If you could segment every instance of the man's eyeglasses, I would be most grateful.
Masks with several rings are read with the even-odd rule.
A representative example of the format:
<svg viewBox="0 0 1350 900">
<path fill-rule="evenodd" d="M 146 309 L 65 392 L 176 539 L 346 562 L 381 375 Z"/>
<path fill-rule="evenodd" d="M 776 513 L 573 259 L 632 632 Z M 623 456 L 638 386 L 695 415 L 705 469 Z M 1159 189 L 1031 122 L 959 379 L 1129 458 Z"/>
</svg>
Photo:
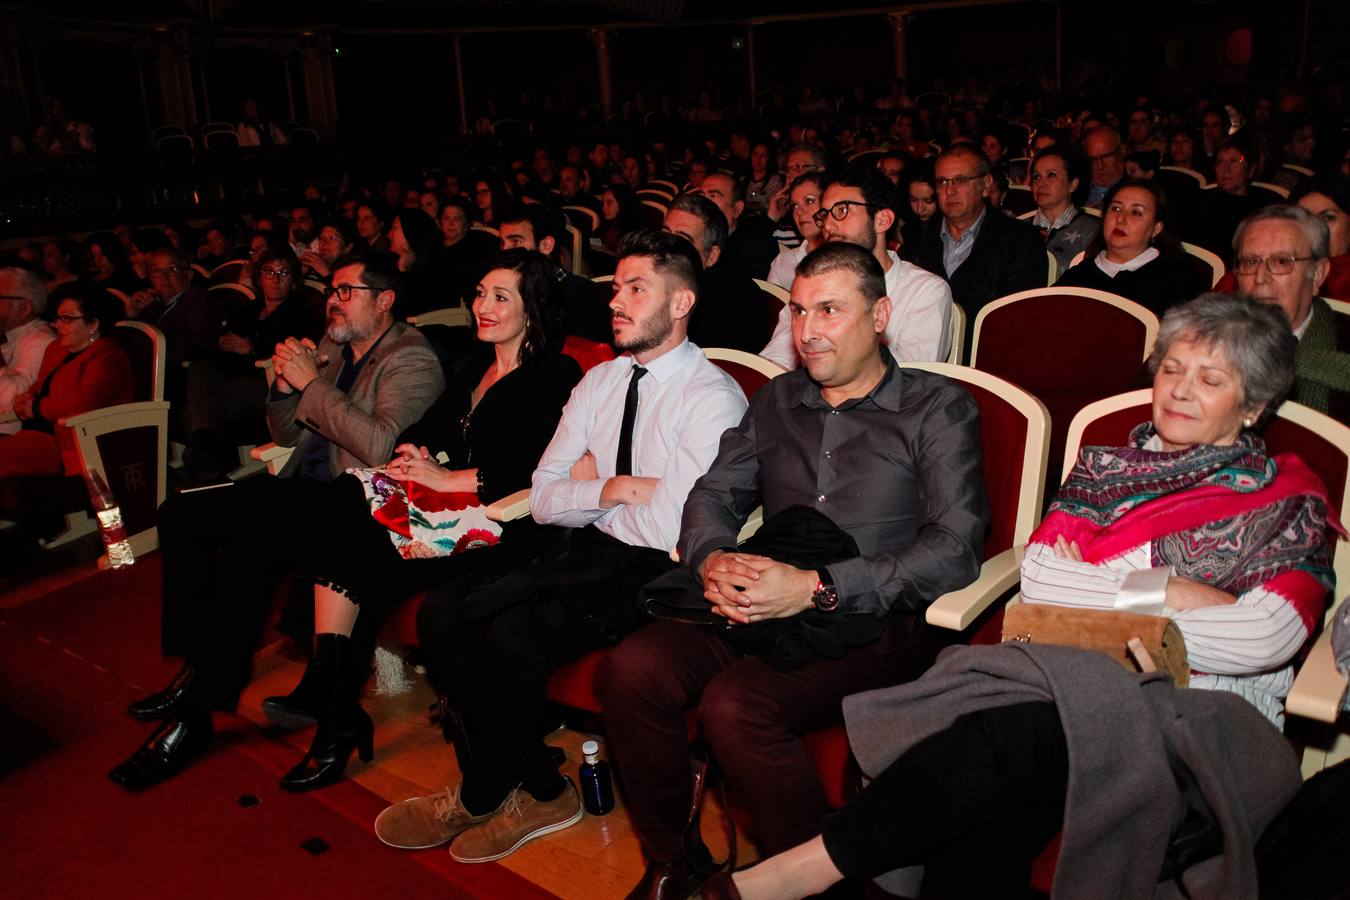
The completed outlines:
<svg viewBox="0 0 1350 900">
<path fill-rule="evenodd" d="M 1234 270 L 1238 275 L 1253 275 L 1263 263 L 1270 274 L 1275 275 L 1287 275 L 1293 271 L 1297 262 L 1317 259 L 1311 256 L 1296 256 L 1285 254 L 1277 254 L 1264 258 L 1253 256 L 1238 257 L 1234 263 Z"/>
<path fill-rule="evenodd" d="M 64 314 L 56 316 L 54 321 L 63 324 L 68 325 L 82 321 L 87 321 L 87 317 L 75 315 L 66 315 Z"/>
<path fill-rule="evenodd" d="M 954 186 L 959 189 L 964 188 L 968 185 L 979 180 L 985 176 L 980 175 L 960 175 L 962 176 L 944 177 L 935 178 L 934 184 L 937 190 L 944 190 L 949 186 Z"/>
<path fill-rule="evenodd" d="M 349 302 L 353 291 L 360 290 L 376 292 L 380 290 L 371 286 L 344 284 L 333 285 L 329 293 L 331 295 L 336 295 L 341 302 Z"/>
<path fill-rule="evenodd" d="M 278 280 L 288 278 L 291 274 L 291 270 L 287 267 L 279 269 L 268 267 L 263 267 L 260 271 L 261 276 Z"/>
<path fill-rule="evenodd" d="M 1093 165 L 1096 165 L 1114 157 L 1119 157 L 1122 148 L 1118 147 L 1116 149 L 1100 155 L 1090 155 L 1086 157 L 1088 162 Z"/>
<path fill-rule="evenodd" d="M 822 166 L 812 163 L 799 163 L 786 166 L 786 173 L 794 177 L 803 173 L 819 171 Z"/>
<path fill-rule="evenodd" d="M 848 200 L 841 200 L 827 208 L 823 208 L 814 213 L 811 217 L 817 226 L 823 226 L 828 215 L 837 221 L 843 221 L 849 214 L 851 206 L 858 206 L 869 209 L 873 206 L 865 202 Z"/>
<path fill-rule="evenodd" d="M 176 265 L 172 265 L 167 267 L 154 267 L 149 269 L 149 276 L 167 277 L 184 271 L 186 267 Z"/>
</svg>

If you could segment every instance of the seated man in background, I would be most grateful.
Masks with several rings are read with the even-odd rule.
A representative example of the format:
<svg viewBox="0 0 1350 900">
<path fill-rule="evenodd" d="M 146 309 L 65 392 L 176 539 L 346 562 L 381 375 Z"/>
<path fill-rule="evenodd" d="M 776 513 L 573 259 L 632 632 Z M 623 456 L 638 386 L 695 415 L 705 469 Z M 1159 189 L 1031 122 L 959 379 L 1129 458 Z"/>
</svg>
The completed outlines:
<svg viewBox="0 0 1350 900">
<path fill-rule="evenodd" d="M 41 317 L 46 307 L 47 293 L 40 278 L 32 271 L 16 267 L 0 267 L 0 362 L 0 421 L 12 417 L 12 421 L 0 422 L 0 434 L 12 434 L 20 429 L 20 422 L 13 414 L 13 398 L 29 391 L 33 386 L 48 345 L 55 339 L 55 332 Z"/>
<path fill-rule="evenodd" d="M 499 218 L 498 232 L 502 251 L 518 249 L 539 251 L 557 265 L 555 276 L 557 287 L 563 301 L 565 333 L 608 344 L 612 339 L 609 304 L 611 293 L 610 285 L 591 281 L 564 269 L 559 262 L 560 241 L 566 234 L 566 222 L 561 214 L 540 205 L 532 204 L 507 208 Z"/>
<path fill-rule="evenodd" d="M 189 262 L 178 249 L 166 248 L 150 253 L 148 263 L 150 290 L 133 295 L 132 302 L 140 307 L 133 317 L 138 321 L 155 326 L 164 334 L 166 345 L 165 378 L 165 399 L 180 407 L 185 397 L 184 363 L 216 353 L 224 314 L 220 304 L 202 285 L 193 283 L 193 271 Z"/>
<path fill-rule="evenodd" d="M 723 264 L 749 278 L 763 279 L 767 277 L 768 269 L 779 250 L 774 234 L 776 224 L 764 214 L 746 214 L 744 186 L 737 178 L 723 172 L 710 172 L 704 178 L 697 191 L 713 202 L 722 212 L 728 222 L 728 235 L 721 254 Z"/>
<path fill-rule="evenodd" d="M 534 474 L 529 506 L 537 523 L 567 527 L 558 540 L 539 549 L 537 562 L 492 577 L 458 580 L 429 595 L 418 615 L 418 634 L 432 679 L 456 712 L 455 750 L 461 775 L 460 784 L 432 795 L 405 800 L 386 809 L 374 823 L 378 837 L 391 846 L 417 850 L 451 842 L 450 855 L 459 862 L 486 862 L 504 857 L 531 839 L 574 825 L 582 816 L 580 800 L 570 781 L 561 774 L 541 738 L 548 676 L 554 669 L 596 648 L 613 644 L 639 624 L 637 593 L 649 580 L 673 567 L 668 554 L 678 536 L 680 515 L 689 489 L 711 461 L 722 433 L 741 418 L 746 404 L 739 386 L 686 339 L 687 319 L 697 299 L 699 260 L 686 239 L 641 229 L 624 239 L 613 285 L 614 344 L 630 354 L 592 368 L 572 392 L 557 429 Z"/>
<path fill-rule="evenodd" d="M 663 221 L 663 231 L 683 237 L 693 245 L 704 266 L 700 284 L 699 301 L 692 314 L 689 329 L 689 339 L 702 347 L 730 348 L 755 353 L 763 344 L 767 333 L 764 295 L 753 280 L 722 262 L 721 255 L 727 236 L 725 217 L 715 204 L 704 195 L 682 194 L 672 201 Z"/>
<path fill-rule="evenodd" d="M 975 318 L 984 304 L 1009 294 L 1046 286 L 1048 272 L 1045 246 L 1037 230 L 1028 223 L 997 214 L 990 215 L 987 203 L 991 181 L 986 158 L 971 146 L 956 145 L 938 155 L 935 165 L 935 183 L 941 217 L 935 217 L 922 232 L 916 260 L 921 267 L 948 280 L 953 298 L 966 314 L 966 346 L 970 348 Z"/>
<path fill-rule="evenodd" d="M 212 741 L 212 710 L 233 710 L 250 676 L 252 655 L 264 628 L 276 583 L 300 560 L 308 526 L 323 495 L 321 487 L 349 468 L 383 465 L 390 459 L 398 435 L 418 420 L 444 388 L 444 374 L 433 350 L 416 328 L 391 318 L 399 276 L 387 254 L 368 252 L 337 267 L 328 299 L 327 332 L 319 346 L 292 338 L 277 346 L 273 358 L 275 381 L 267 399 L 267 426 L 278 445 L 295 447 L 278 478 L 259 477 L 200 492 L 172 495 L 160 509 L 159 530 L 163 560 L 163 654 L 186 657 L 186 664 L 165 689 L 130 705 L 131 716 L 162 723 L 140 749 L 109 774 L 114 781 L 136 791 L 170 777 Z"/>
<path fill-rule="evenodd" d="M 887 247 L 887 237 L 895 222 L 893 207 L 894 185 L 875 168 L 853 167 L 831 181 L 827 178 L 814 220 L 821 226 L 826 243 L 849 243 L 867 250 L 883 269 L 886 296 L 891 302 L 882 340 L 898 362 L 945 361 L 951 345 L 952 291 L 941 278 L 902 259 Z M 800 363 L 797 343 L 792 332 L 790 307 L 783 307 L 773 336 L 760 354 L 786 368 L 795 369 Z"/>
<path fill-rule="evenodd" d="M 814 251 L 801 262 L 792 290 L 793 335 L 804 368 L 777 377 L 760 390 L 742 422 L 724 434 L 716 459 L 686 500 L 678 550 L 684 567 L 648 588 L 681 593 L 723 628 L 663 620 L 640 630 L 612 651 L 595 679 L 631 816 L 650 866 L 630 898 L 686 897 L 696 883 L 681 842 L 692 799 L 683 711 L 697 703 L 703 729 L 738 801 L 749 812 L 757 845 L 764 853 L 777 853 L 815 834 L 829 804 L 802 735 L 842 720 L 840 702 L 847 694 L 915 679 L 930 666 L 942 644 L 923 619 L 923 609 L 940 594 L 964 586 L 977 575 L 988 514 L 981 473 L 978 409 L 969 394 L 943 376 L 899 367 L 879 343 L 892 308 L 881 266 L 867 249 L 837 241 Z M 761 530 L 737 549 L 737 534 L 754 507 L 763 504 Z"/>
<path fill-rule="evenodd" d="M 1323 220 L 1294 204 L 1267 206 L 1242 221 L 1234 235 L 1234 268 L 1238 291 L 1281 309 L 1299 341 L 1296 363 L 1296 379 L 1289 398 L 1344 421 L 1350 421 L 1350 346 L 1346 346 L 1336 323 L 1337 314 L 1317 294 L 1329 270 L 1329 230 Z"/>
</svg>

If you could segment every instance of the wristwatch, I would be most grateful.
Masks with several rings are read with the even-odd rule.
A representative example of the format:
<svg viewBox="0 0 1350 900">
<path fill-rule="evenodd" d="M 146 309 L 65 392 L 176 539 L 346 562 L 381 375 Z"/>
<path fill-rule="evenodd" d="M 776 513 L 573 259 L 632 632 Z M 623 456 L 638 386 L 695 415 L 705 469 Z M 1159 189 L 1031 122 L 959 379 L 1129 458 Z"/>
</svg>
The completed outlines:
<svg viewBox="0 0 1350 900">
<path fill-rule="evenodd" d="M 818 581 L 812 596 L 812 602 L 816 609 L 825 612 L 831 612 L 837 609 L 839 605 L 839 599 L 837 589 L 827 568 L 822 567 L 817 569 Z"/>
</svg>

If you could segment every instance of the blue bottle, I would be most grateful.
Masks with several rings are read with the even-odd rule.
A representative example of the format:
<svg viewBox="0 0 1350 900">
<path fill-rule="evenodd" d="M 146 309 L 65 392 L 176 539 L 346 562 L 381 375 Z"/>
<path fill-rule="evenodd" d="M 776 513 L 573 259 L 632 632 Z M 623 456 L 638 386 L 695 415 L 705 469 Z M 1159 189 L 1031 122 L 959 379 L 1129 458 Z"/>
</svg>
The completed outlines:
<svg viewBox="0 0 1350 900">
<path fill-rule="evenodd" d="M 579 770 L 582 799 L 586 811 L 592 815 L 603 816 L 614 809 L 614 798 L 609 764 L 599 758 L 599 747 L 596 741 L 590 740 L 583 743 L 582 750 L 584 761 Z"/>
</svg>

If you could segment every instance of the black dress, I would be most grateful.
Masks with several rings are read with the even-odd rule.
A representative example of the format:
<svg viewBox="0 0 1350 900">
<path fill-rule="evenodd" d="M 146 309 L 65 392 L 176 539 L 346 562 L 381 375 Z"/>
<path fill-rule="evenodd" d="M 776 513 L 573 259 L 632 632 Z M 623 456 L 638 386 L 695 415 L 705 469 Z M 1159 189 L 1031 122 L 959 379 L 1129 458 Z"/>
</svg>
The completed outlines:
<svg viewBox="0 0 1350 900">
<path fill-rule="evenodd" d="M 1106 291 L 1141 304 L 1160 318 L 1173 306 L 1191 299 L 1210 288 L 1209 282 L 1201 273 L 1186 254 L 1173 257 L 1160 256 L 1134 271 L 1121 271 L 1111 278 L 1089 257 L 1067 270 L 1057 281 L 1055 286 L 1071 286 Z"/>
<path fill-rule="evenodd" d="M 528 366 L 518 368 L 494 384 L 471 411 L 471 394 L 494 359 L 490 350 L 476 354 L 417 425 L 405 433 L 403 440 L 427 446 L 434 456 L 443 449 L 449 457 L 446 469 L 479 468 L 482 487 L 480 501 L 487 504 L 530 485 L 531 476 L 555 430 L 572 387 L 582 378 L 577 361 L 560 354 L 549 355 Z M 337 588 L 363 607 L 362 628 L 376 628 L 395 604 L 410 595 L 461 576 L 514 543 L 529 544 L 520 537 L 540 527 L 528 518 L 506 524 L 501 545 L 442 558 L 404 560 L 394 548 L 387 530 L 371 517 L 359 481 L 346 475 L 334 481 L 325 501 L 313 510 L 315 527 L 333 536 L 331 540 L 313 540 L 302 570 L 317 583 Z"/>
</svg>

